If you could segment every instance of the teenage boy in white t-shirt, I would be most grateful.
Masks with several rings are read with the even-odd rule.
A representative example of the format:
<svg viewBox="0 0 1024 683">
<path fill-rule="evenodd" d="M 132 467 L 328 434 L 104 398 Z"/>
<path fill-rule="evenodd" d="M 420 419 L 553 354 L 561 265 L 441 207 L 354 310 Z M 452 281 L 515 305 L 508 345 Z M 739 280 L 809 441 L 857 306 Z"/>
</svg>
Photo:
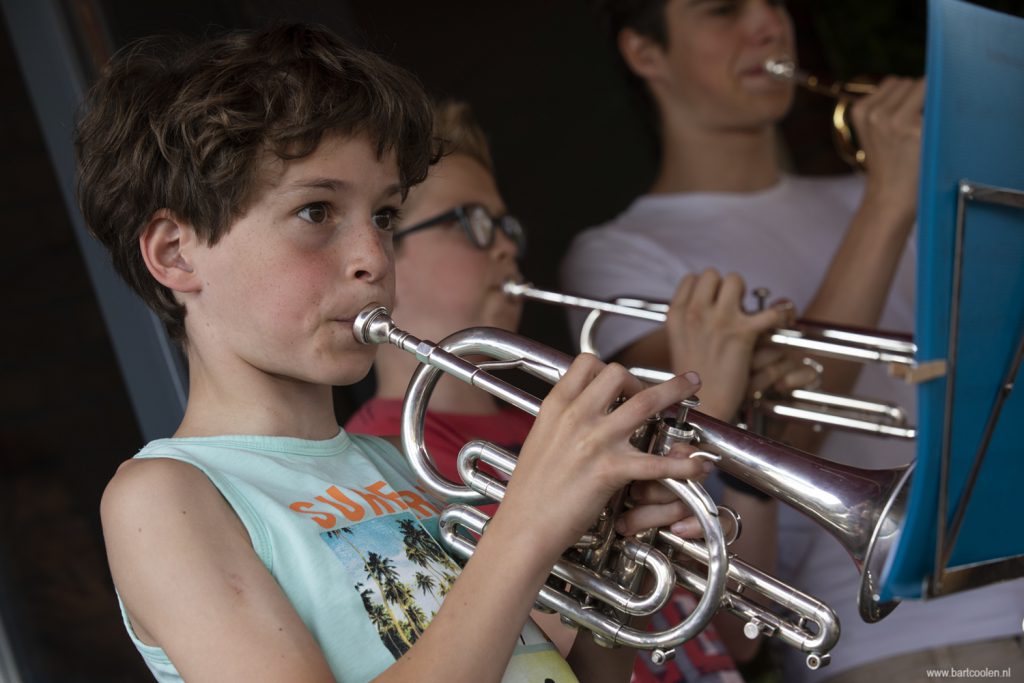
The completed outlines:
<svg viewBox="0 0 1024 683">
<path fill-rule="evenodd" d="M 913 327 L 914 277 L 913 229 L 917 195 L 923 80 L 886 78 L 875 93 L 854 103 L 852 122 L 868 162 L 865 175 L 833 178 L 793 178 L 780 170 L 775 125 L 791 108 L 794 86 L 771 78 L 763 68 L 767 59 L 796 58 L 793 26 L 783 3 L 764 0 L 608 0 L 602 3 L 621 57 L 649 97 L 657 116 L 662 161 L 652 187 L 620 216 L 577 237 L 562 267 L 565 290 L 604 299 L 630 295 L 655 300 L 678 299 L 707 268 L 739 274 L 748 282 L 794 301 L 800 317 L 854 327 L 911 331 Z M 856 615 L 857 574 L 843 548 L 821 528 L 789 507 L 781 507 L 778 566 L 782 578 L 834 606 L 844 627 L 829 667 L 809 673 L 799 652 L 787 650 L 786 680 L 823 680 L 841 673 L 856 682 L 878 679 L 877 665 L 925 679 L 925 661 L 1021 663 L 1019 611 L 1006 606 L 1024 604 L 1024 581 L 994 586 L 929 603 L 903 604 L 881 623 L 867 625 Z M 789 430 L 786 438 L 806 449 L 861 467 L 896 467 L 914 458 L 913 443 L 831 432 L 824 440 L 807 430 Z M 629 365 L 666 366 L 672 352 L 666 331 L 623 319 L 609 319 L 597 341 L 603 353 Z M 824 391 L 892 400 L 914 411 L 913 389 L 885 378 L 883 369 L 825 361 Z M 709 281 L 700 296 L 739 304 L 743 282 L 737 276 Z M 730 380 L 704 375 L 703 400 L 708 400 Z M 739 662 L 755 656 L 756 642 L 732 654 Z M 770 516 L 775 503 L 765 498 L 748 504 Z M 674 310 L 667 325 L 686 326 L 686 310 Z"/>
</svg>

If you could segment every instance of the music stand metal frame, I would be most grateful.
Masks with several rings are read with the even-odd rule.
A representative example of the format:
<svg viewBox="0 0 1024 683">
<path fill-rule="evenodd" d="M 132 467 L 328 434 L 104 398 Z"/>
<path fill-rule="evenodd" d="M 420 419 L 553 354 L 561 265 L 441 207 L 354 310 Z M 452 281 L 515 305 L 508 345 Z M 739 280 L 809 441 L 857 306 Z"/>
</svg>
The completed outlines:
<svg viewBox="0 0 1024 683">
<path fill-rule="evenodd" d="M 987 185 L 963 179 L 958 184 L 956 215 L 952 293 L 950 304 L 949 340 L 947 348 L 947 374 L 939 489 L 937 500 L 936 550 L 932 576 L 926 586 L 927 595 L 933 597 L 1024 575 L 1024 554 L 952 568 L 947 567 L 978 476 L 1005 400 L 1013 388 L 1024 354 L 1024 331 L 1019 332 L 1016 350 L 1005 372 L 972 463 L 969 475 L 948 529 L 946 523 L 949 506 L 948 491 L 952 436 L 958 336 L 963 259 L 963 246 L 967 220 L 967 207 L 970 202 L 980 202 L 1024 209 L 1024 191 Z"/>
</svg>

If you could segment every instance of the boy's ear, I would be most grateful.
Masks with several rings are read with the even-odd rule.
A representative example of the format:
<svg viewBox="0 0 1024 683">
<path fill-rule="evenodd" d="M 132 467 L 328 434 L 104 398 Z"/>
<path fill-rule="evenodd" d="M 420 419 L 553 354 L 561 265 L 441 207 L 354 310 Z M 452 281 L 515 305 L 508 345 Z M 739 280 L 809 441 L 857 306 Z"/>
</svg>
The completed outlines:
<svg viewBox="0 0 1024 683">
<path fill-rule="evenodd" d="M 148 269 L 156 280 L 173 291 L 180 292 L 194 292 L 199 290 L 201 282 L 192 259 L 194 251 L 199 243 L 195 231 L 191 225 L 180 220 L 168 209 L 160 209 L 153 214 L 139 239 L 141 253 Z"/>
<path fill-rule="evenodd" d="M 635 75 L 648 82 L 656 79 L 661 75 L 665 57 L 664 48 L 654 40 L 630 28 L 624 28 L 619 32 L 617 42 L 620 53 L 627 66 Z"/>
</svg>

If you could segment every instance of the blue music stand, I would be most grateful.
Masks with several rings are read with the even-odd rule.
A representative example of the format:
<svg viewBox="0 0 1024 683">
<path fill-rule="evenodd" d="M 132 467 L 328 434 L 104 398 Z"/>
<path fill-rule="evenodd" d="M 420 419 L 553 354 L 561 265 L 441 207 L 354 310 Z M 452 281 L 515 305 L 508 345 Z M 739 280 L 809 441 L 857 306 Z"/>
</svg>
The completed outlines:
<svg viewBox="0 0 1024 683">
<path fill-rule="evenodd" d="M 919 210 L 917 308 L 918 380 L 919 421 L 917 457 L 899 539 L 881 574 L 881 600 L 935 597 L 998 581 L 1024 576 L 1024 534 L 1016 508 L 1024 483 L 1024 434 L 1018 428 L 1024 421 L 1024 391 L 1013 391 L 1024 352 L 1024 20 L 954 0 L 930 0 L 927 53 L 927 77 Z"/>
</svg>

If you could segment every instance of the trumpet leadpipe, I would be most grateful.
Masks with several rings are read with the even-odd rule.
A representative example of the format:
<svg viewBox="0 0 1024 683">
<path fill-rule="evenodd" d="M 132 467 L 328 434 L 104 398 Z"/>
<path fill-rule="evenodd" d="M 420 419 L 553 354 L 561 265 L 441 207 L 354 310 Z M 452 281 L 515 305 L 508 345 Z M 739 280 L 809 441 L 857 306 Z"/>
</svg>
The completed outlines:
<svg viewBox="0 0 1024 683">
<path fill-rule="evenodd" d="M 530 283 L 518 282 L 510 280 L 503 284 L 503 290 L 507 295 L 588 310 L 596 310 L 601 312 L 621 315 L 663 323 L 667 320 L 668 305 L 663 303 L 649 303 L 631 299 L 626 303 L 611 302 L 538 289 Z"/>
<path fill-rule="evenodd" d="M 866 95 L 877 91 L 877 86 L 871 83 L 849 82 L 838 81 L 830 83 L 823 82 L 818 77 L 798 68 L 793 60 L 787 59 L 769 59 L 764 64 L 764 70 L 770 75 L 779 80 L 791 82 L 812 92 L 835 99 L 849 98 Z"/>
<path fill-rule="evenodd" d="M 805 350 L 810 354 L 845 360 L 913 366 L 916 347 L 909 335 L 895 332 L 876 333 L 859 328 L 805 320 L 799 321 L 791 329 L 783 328 L 773 331 L 768 341 L 776 345 Z M 531 284 L 509 281 L 502 288 L 507 295 L 606 314 L 620 315 L 660 323 L 667 322 L 669 306 L 666 302 L 654 302 L 630 298 L 621 298 L 611 302 L 538 289 Z M 581 345 L 593 349 L 592 340 Z"/>
</svg>

